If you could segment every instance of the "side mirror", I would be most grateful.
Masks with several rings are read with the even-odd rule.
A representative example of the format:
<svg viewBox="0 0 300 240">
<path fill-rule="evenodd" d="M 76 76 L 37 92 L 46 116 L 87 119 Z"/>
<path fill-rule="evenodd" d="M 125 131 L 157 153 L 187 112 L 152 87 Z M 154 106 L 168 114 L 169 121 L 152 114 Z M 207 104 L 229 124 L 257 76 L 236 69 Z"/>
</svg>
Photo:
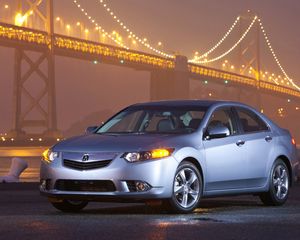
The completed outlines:
<svg viewBox="0 0 300 240">
<path fill-rule="evenodd" d="M 230 133 L 229 129 L 225 126 L 213 126 L 215 127 L 211 127 L 207 129 L 206 139 L 211 139 L 222 138 L 226 137 L 230 135 Z"/>
<path fill-rule="evenodd" d="M 92 133 L 99 127 L 97 126 L 90 126 L 88 127 L 87 127 L 85 132 L 88 134 Z"/>
</svg>

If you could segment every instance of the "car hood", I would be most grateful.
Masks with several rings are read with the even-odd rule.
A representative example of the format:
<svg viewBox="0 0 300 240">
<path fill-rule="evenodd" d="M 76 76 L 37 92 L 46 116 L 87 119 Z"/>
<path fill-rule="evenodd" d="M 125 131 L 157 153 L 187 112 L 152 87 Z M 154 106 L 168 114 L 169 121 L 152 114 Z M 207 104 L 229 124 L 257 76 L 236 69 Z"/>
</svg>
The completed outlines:
<svg viewBox="0 0 300 240">
<path fill-rule="evenodd" d="M 177 136 L 173 135 L 149 134 L 142 135 L 126 134 L 115 135 L 111 134 L 89 134 L 71 138 L 63 141 L 55 145 L 53 148 L 54 151 L 77 152 L 117 152 L 132 151 L 149 150 L 157 148 L 166 148 L 175 147 L 176 139 L 181 136 Z"/>
</svg>

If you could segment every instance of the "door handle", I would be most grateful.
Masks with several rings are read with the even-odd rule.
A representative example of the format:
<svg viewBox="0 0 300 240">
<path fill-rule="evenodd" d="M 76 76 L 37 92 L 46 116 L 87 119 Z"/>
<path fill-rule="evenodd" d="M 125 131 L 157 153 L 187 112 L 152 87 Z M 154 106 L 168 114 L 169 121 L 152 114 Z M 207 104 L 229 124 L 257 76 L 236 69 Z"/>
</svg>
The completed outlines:
<svg viewBox="0 0 300 240">
<path fill-rule="evenodd" d="M 237 146 L 241 146 L 245 144 L 245 141 L 241 140 L 237 141 L 236 144 Z"/>
<path fill-rule="evenodd" d="M 272 137 L 270 136 L 266 136 L 265 139 L 265 141 L 270 142 L 272 139 Z"/>
</svg>

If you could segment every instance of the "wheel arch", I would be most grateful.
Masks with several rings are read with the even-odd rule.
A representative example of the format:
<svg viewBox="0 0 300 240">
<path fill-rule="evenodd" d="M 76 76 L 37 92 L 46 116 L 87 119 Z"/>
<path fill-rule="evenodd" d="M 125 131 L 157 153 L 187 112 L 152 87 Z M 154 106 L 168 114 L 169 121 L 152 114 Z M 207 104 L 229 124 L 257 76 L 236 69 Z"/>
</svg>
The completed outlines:
<svg viewBox="0 0 300 240">
<path fill-rule="evenodd" d="M 181 161 L 189 162 L 195 165 L 199 171 L 200 172 L 203 185 L 204 187 L 204 175 L 202 167 L 198 160 L 193 157 L 187 157 L 185 158 Z"/>
</svg>

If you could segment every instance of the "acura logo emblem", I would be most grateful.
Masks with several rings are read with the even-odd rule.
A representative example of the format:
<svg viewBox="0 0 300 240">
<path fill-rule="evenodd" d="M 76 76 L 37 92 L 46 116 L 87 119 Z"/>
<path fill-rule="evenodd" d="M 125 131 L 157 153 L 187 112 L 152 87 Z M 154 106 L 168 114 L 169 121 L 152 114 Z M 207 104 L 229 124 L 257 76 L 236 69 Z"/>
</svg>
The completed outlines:
<svg viewBox="0 0 300 240">
<path fill-rule="evenodd" d="M 84 154 L 82 158 L 82 162 L 83 160 L 84 162 L 89 160 L 89 155 L 88 154 Z"/>
</svg>

